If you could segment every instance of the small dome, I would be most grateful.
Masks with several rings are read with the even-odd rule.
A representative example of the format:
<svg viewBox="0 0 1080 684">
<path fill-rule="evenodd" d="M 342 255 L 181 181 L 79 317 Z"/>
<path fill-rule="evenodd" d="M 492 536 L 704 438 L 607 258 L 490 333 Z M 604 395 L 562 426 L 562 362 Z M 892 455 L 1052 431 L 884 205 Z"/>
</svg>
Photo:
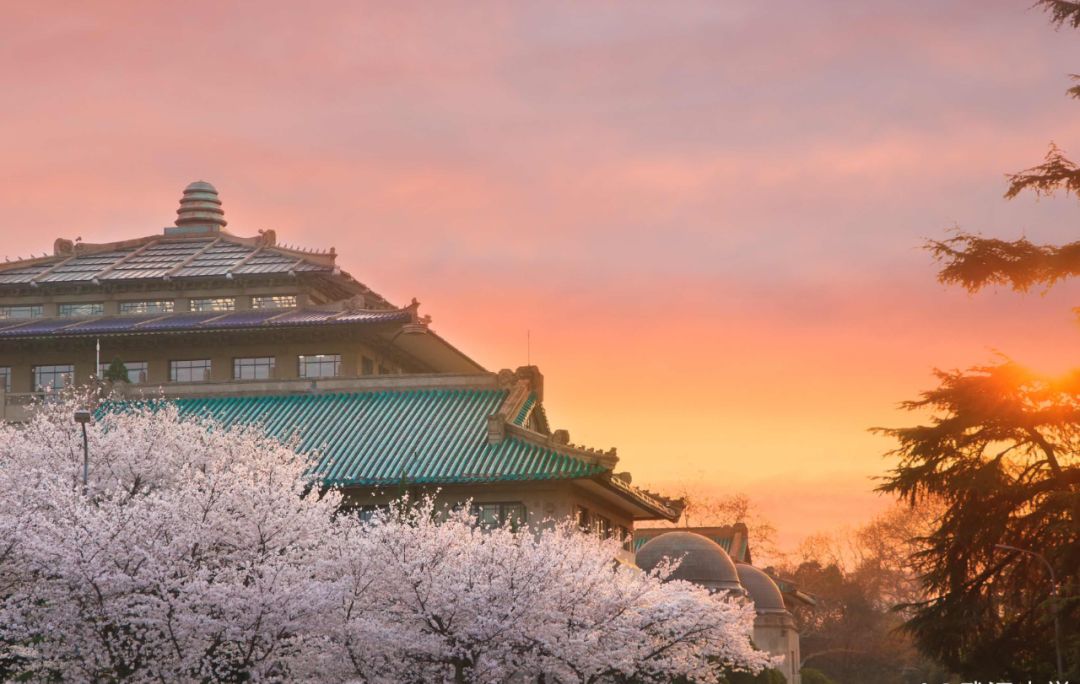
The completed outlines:
<svg viewBox="0 0 1080 684">
<path fill-rule="evenodd" d="M 645 571 L 652 571 L 665 557 L 674 560 L 682 559 L 681 564 L 669 578 L 693 582 L 714 590 L 734 590 L 742 592 L 736 567 L 722 547 L 706 537 L 692 532 L 674 531 L 661 534 L 644 544 L 636 553 L 636 564 Z"/>
<path fill-rule="evenodd" d="M 185 193 L 190 192 L 208 192 L 217 195 L 217 190 L 211 183 L 204 181 L 194 181 L 185 188 Z"/>
<path fill-rule="evenodd" d="M 204 181 L 197 181 L 189 184 L 184 190 L 177 213 L 178 215 L 175 224 L 179 227 L 204 227 L 209 230 L 216 230 L 227 225 L 218 192 L 212 184 Z"/>
<path fill-rule="evenodd" d="M 752 600 L 758 613 L 787 613 L 782 595 L 776 583 L 764 572 L 752 566 L 739 563 L 736 567 L 739 581 L 747 592 Z"/>
</svg>

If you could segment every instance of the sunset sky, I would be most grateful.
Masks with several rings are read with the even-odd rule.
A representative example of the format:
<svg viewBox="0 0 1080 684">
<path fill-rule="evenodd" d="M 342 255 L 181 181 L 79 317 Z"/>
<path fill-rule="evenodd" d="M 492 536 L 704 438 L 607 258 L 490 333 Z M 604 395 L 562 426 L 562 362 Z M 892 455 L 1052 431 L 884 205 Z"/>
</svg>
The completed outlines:
<svg viewBox="0 0 1080 684">
<path fill-rule="evenodd" d="M 886 503 L 870 492 L 890 444 L 866 428 L 910 422 L 895 405 L 932 385 L 931 370 L 981 364 L 999 350 L 1043 370 L 1074 364 L 1080 332 L 1070 308 L 1080 304 L 1080 287 L 1066 285 L 1043 296 L 988 292 L 973 296 L 939 285 L 921 242 L 956 225 L 992 236 L 1050 242 L 1077 239 L 1080 214 L 1073 199 L 1003 201 L 1004 174 L 1038 163 L 1049 141 L 1080 152 L 1080 104 L 1063 96 L 1080 58 L 1075 32 L 1054 30 L 1028 0 L 802 0 L 787 2 L 283 3 L 218 2 L 5 3 L 0 42 L 0 258 L 42 254 L 59 236 L 99 242 L 154 234 L 173 221 L 181 189 L 193 179 L 211 180 L 220 192 L 231 232 L 246 236 L 273 227 L 282 242 L 338 250 L 343 268 L 397 304 L 417 296 L 437 331 L 491 370 L 522 365 L 530 358 L 545 373 L 548 416 L 580 443 L 617 450 L 636 483 L 673 493 L 686 484 L 751 495 L 790 546 L 806 534 L 863 520 Z"/>
</svg>

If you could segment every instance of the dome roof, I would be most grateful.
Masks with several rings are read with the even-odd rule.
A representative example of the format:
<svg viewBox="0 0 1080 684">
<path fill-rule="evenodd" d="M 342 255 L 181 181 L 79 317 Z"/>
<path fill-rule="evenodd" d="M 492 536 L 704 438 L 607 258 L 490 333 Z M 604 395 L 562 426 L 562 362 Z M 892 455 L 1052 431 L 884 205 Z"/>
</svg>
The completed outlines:
<svg viewBox="0 0 1080 684">
<path fill-rule="evenodd" d="M 739 563 L 736 567 L 740 582 L 754 603 L 757 613 L 774 613 L 787 612 L 781 592 L 775 582 L 764 572 L 752 566 Z"/>
<path fill-rule="evenodd" d="M 177 213 L 178 215 L 175 224 L 179 227 L 200 226 L 214 230 L 227 225 L 216 188 L 210 183 L 203 181 L 191 182 L 184 190 Z"/>
<path fill-rule="evenodd" d="M 650 571 L 657 567 L 664 558 L 675 560 L 681 559 L 681 563 L 670 578 L 689 581 L 714 589 L 742 590 L 735 565 L 722 547 L 708 538 L 692 532 L 672 531 L 660 535 L 647 542 L 636 552 L 636 564 L 645 571 Z"/>
</svg>

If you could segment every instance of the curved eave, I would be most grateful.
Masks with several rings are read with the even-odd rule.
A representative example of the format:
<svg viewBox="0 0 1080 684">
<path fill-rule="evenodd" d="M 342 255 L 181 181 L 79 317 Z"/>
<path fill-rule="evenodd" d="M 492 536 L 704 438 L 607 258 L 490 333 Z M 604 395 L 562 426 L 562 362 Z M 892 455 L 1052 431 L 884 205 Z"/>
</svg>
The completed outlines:
<svg viewBox="0 0 1080 684">
<path fill-rule="evenodd" d="M 444 372 L 465 373 L 486 373 L 486 369 L 435 332 L 426 327 L 412 331 L 403 330 L 384 335 L 385 341 L 407 353 L 432 368 L 437 368 Z"/>
<path fill-rule="evenodd" d="M 613 453 L 556 443 L 550 435 L 543 435 L 513 422 L 507 422 L 503 428 L 507 439 L 518 439 L 547 449 L 580 463 L 593 472 L 572 478 L 582 480 L 582 485 L 607 498 L 631 504 L 635 512 L 634 519 L 647 520 L 661 519 L 676 523 L 681 513 L 681 506 L 638 488 L 614 476 L 612 471 L 619 459 Z"/>
<path fill-rule="evenodd" d="M 449 477 L 431 476 L 396 478 L 344 478 L 340 479 L 324 478 L 320 480 L 325 486 L 338 488 L 361 487 L 377 487 L 382 488 L 421 485 L 459 485 L 543 481 L 572 480 L 586 478 L 596 474 L 597 466 L 585 466 L 581 470 L 538 472 L 533 472 L 526 475 L 518 474 L 497 475 L 493 474 L 469 476 L 453 476 Z"/>
<path fill-rule="evenodd" d="M 624 482 L 609 472 L 598 475 L 593 479 L 598 485 L 646 513 L 637 517 L 637 519 L 662 519 L 673 523 L 678 521 L 681 514 L 681 508 L 670 504 L 666 501 L 651 495 L 647 492 Z"/>
<path fill-rule="evenodd" d="M 43 341 L 65 339 L 85 339 L 150 336 L 250 332 L 264 332 L 282 330 L 314 329 L 328 327 L 360 327 L 367 328 L 383 326 L 399 327 L 412 319 L 409 310 L 371 312 L 370 320 L 360 320 L 348 316 L 348 312 L 318 320 L 283 321 L 270 318 L 255 323 L 219 324 L 219 320 L 230 314 L 207 318 L 188 326 L 162 327 L 160 323 L 176 313 L 152 318 L 133 319 L 131 327 L 112 330 L 95 327 L 80 328 L 100 321 L 119 317 L 100 317 L 76 320 L 72 319 L 69 325 L 44 330 L 32 331 L 47 319 L 35 319 L 0 327 L 0 343 L 7 341 Z M 27 327 L 27 334 L 20 334 L 19 327 Z"/>
</svg>

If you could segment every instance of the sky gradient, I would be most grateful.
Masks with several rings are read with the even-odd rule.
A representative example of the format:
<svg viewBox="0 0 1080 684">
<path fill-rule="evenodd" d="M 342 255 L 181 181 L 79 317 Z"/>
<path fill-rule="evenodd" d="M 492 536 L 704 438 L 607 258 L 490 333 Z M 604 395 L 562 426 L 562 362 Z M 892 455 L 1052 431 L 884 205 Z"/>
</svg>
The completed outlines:
<svg viewBox="0 0 1080 684">
<path fill-rule="evenodd" d="M 210 180 L 220 190 L 230 231 L 244 236 L 273 227 L 282 242 L 337 250 L 344 270 L 398 304 L 417 296 L 439 332 L 490 369 L 523 365 L 529 353 L 545 374 L 548 415 L 578 443 L 615 447 L 637 483 L 673 491 L 687 483 L 751 495 L 790 547 L 803 535 L 864 519 L 887 503 L 870 492 L 890 444 L 866 428 L 911 422 L 895 405 L 932 385 L 931 370 L 982 364 L 999 351 L 1041 369 L 1062 369 L 1074 363 L 1080 334 L 1070 308 L 1080 303 L 1080 288 L 1068 284 L 1043 296 L 988 291 L 974 296 L 936 284 L 934 265 L 919 244 L 956 226 L 993 236 L 1051 242 L 1076 239 L 1074 199 L 1003 201 L 1004 174 L 1038 163 L 1049 141 L 1080 152 L 1080 105 L 1064 97 L 1068 74 L 1080 65 L 1076 33 L 1055 30 L 1025 1 L 801 1 L 766 3 L 322 3 L 302 9 L 294 3 L 9 3 L 0 32 L 0 257 L 43 253 L 59 236 L 97 242 L 152 234 L 172 222 L 182 187 L 194 179 Z"/>
</svg>

